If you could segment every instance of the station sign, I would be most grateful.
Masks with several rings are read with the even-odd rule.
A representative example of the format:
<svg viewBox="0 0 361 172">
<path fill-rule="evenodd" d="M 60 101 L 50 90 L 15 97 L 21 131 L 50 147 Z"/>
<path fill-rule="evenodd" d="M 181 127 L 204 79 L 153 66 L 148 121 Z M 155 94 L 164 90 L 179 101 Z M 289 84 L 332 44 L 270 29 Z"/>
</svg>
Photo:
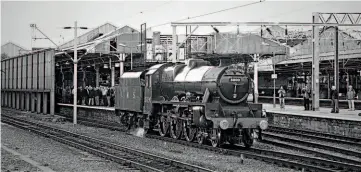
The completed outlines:
<svg viewBox="0 0 361 172">
<path fill-rule="evenodd" d="M 273 79 L 277 79 L 277 74 L 272 74 L 271 77 Z"/>
</svg>

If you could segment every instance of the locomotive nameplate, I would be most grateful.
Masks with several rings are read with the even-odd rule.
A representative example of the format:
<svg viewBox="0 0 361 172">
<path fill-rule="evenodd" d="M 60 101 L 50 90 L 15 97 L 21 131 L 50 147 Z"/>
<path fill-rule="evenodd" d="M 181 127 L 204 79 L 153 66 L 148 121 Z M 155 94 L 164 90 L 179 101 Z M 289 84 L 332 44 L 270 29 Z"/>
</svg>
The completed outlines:
<svg viewBox="0 0 361 172">
<path fill-rule="evenodd" d="M 241 82 L 243 80 L 240 78 L 230 78 L 230 82 Z"/>
</svg>

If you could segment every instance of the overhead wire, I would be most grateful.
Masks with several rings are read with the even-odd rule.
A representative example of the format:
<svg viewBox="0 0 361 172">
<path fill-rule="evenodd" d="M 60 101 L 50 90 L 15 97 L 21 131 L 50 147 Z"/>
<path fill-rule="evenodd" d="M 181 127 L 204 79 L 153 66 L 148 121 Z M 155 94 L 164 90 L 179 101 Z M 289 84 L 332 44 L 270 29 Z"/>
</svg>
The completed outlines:
<svg viewBox="0 0 361 172">
<path fill-rule="evenodd" d="M 260 1 L 250 3 L 237 6 L 233 7 L 220 10 L 199 15 L 185 18 L 174 21 L 168 22 L 161 24 L 155 25 L 147 28 L 146 30 L 148 30 L 155 27 L 163 26 L 169 24 L 171 24 L 173 22 L 179 22 L 181 21 L 193 19 L 206 16 L 214 14 L 223 12 L 236 9 L 239 8 L 248 6 L 264 2 L 264 0 L 260 0 Z"/>
<path fill-rule="evenodd" d="M 125 20 L 128 20 L 136 16 L 136 15 L 143 14 L 146 12 L 153 11 L 154 11 L 165 5 L 169 4 L 174 2 L 174 0 L 167 0 L 167 1 L 157 6 L 153 7 L 150 9 L 148 9 L 140 11 L 137 12 L 132 15 L 130 15 L 126 17 L 125 16 Z"/>
</svg>

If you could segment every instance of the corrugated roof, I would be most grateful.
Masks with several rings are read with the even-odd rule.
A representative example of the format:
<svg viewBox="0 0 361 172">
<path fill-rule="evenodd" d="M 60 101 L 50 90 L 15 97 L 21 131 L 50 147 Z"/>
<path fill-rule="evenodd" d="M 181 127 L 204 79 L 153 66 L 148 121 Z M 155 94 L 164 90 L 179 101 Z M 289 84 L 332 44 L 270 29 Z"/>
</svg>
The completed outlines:
<svg viewBox="0 0 361 172">
<path fill-rule="evenodd" d="M 27 49 L 13 42 L 10 41 L 2 45 L 2 47 L 6 45 L 11 44 L 15 46 L 21 48 L 19 49 L 27 50 Z"/>
<path fill-rule="evenodd" d="M 18 56 L 22 54 L 24 54 L 30 51 L 31 50 L 28 50 L 21 46 L 15 43 L 11 42 L 8 42 L 4 44 L 1 47 L 1 54 L 2 54 L 1 58 L 4 59 L 5 59 Z"/>
</svg>

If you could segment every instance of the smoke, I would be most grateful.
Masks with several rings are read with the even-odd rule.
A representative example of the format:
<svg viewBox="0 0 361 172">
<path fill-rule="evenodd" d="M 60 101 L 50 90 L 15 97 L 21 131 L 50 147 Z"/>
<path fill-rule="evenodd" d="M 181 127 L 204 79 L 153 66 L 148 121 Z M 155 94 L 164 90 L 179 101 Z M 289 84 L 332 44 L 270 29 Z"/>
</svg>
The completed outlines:
<svg viewBox="0 0 361 172">
<path fill-rule="evenodd" d="M 144 137 L 145 133 L 145 132 L 144 128 L 137 128 L 132 131 L 130 131 L 130 135 L 131 134 L 138 137 Z"/>
</svg>

